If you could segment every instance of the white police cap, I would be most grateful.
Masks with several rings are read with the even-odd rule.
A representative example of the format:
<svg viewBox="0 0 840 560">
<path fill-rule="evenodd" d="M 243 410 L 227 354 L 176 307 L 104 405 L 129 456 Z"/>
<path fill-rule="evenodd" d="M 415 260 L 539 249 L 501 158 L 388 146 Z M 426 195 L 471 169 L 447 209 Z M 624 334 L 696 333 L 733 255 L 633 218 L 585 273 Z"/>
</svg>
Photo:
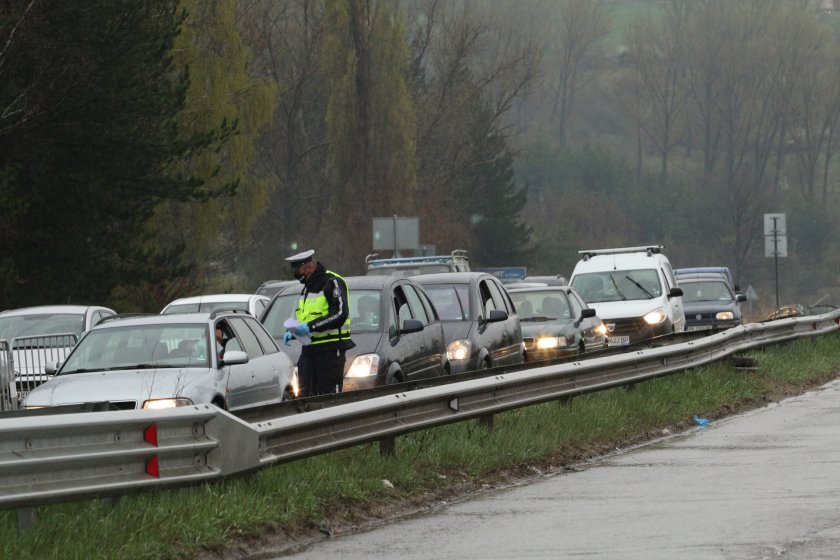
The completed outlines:
<svg viewBox="0 0 840 560">
<path fill-rule="evenodd" d="M 285 260 L 290 263 L 291 266 L 294 267 L 305 262 L 312 260 L 315 252 L 314 250 L 308 250 L 303 252 L 296 254 L 286 258 Z"/>
</svg>

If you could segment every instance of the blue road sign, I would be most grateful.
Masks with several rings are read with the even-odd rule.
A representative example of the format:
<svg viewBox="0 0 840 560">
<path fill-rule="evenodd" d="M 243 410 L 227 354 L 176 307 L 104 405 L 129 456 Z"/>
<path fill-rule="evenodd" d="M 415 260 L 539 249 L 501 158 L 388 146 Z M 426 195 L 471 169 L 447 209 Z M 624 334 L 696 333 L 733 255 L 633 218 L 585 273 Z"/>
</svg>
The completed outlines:
<svg viewBox="0 0 840 560">
<path fill-rule="evenodd" d="M 513 283 L 521 281 L 527 273 L 527 267 L 499 267 L 495 268 L 486 268 L 482 270 L 495 276 L 504 284 Z"/>
</svg>

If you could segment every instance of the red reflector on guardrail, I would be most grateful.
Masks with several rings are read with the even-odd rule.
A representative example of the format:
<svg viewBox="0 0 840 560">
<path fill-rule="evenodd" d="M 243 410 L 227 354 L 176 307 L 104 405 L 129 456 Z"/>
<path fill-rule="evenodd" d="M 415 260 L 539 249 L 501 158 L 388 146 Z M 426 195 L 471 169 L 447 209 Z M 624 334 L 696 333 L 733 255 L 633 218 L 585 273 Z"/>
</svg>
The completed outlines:
<svg viewBox="0 0 840 560">
<path fill-rule="evenodd" d="M 145 469 L 148 474 L 157 478 L 160 478 L 160 473 L 158 457 L 154 456 L 147 460 L 145 465 Z"/>
<path fill-rule="evenodd" d="M 156 424 L 152 424 L 144 430 L 144 441 L 157 447 L 158 445 L 157 431 Z"/>
</svg>

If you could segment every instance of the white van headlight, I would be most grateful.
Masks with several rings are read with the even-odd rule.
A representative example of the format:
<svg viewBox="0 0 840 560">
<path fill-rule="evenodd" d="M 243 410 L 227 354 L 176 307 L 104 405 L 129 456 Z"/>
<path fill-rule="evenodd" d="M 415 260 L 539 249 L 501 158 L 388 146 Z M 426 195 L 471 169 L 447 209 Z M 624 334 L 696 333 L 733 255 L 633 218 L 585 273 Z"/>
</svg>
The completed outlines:
<svg viewBox="0 0 840 560">
<path fill-rule="evenodd" d="M 650 325 L 654 325 L 662 323 L 666 318 L 665 310 L 662 308 L 658 308 L 644 315 L 643 319 L 646 323 Z"/>
</svg>

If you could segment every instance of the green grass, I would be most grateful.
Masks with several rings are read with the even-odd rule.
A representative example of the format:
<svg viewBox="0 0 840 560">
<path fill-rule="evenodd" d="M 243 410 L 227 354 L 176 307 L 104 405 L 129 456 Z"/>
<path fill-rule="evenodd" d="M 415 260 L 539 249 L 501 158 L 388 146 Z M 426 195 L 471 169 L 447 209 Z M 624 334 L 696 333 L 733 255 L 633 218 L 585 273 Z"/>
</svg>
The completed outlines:
<svg viewBox="0 0 840 560">
<path fill-rule="evenodd" d="M 398 437 L 395 457 L 380 457 L 377 444 L 366 445 L 275 467 L 241 478 L 174 491 L 137 494 L 112 501 L 102 500 L 38 507 L 38 523 L 32 531 L 20 533 L 15 512 L 0 512 L 0 555 L 4 558 L 191 558 L 204 549 L 213 549 L 247 537 L 311 527 L 320 523 L 353 522 L 353 513 L 389 503 L 420 503 L 445 495 L 453 485 L 476 486 L 532 465 L 541 467 L 571 463 L 603 451 L 670 430 L 690 427 L 693 416 L 720 417 L 731 411 L 756 406 L 781 395 L 795 393 L 836 376 L 840 366 L 840 332 L 752 353 L 758 367 L 757 371 L 736 370 L 723 362 L 638 384 L 633 390 L 614 389 L 575 398 L 569 407 L 554 402 L 498 414 L 490 431 L 474 420 Z M 384 486 L 383 479 L 392 482 L 394 489 Z"/>
</svg>

